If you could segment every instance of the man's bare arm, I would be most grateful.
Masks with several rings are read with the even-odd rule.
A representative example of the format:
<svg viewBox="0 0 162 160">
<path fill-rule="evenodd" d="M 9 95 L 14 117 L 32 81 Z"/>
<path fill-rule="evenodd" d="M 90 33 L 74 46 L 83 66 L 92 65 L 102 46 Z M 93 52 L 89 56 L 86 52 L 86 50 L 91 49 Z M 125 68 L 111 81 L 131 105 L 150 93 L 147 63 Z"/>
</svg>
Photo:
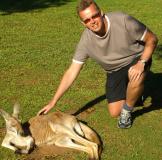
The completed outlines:
<svg viewBox="0 0 162 160">
<path fill-rule="evenodd" d="M 45 114 L 55 106 L 57 102 L 64 94 L 71 86 L 79 74 L 81 69 L 82 69 L 83 64 L 81 64 L 73 62 L 64 74 L 61 81 L 59 86 L 54 96 L 48 104 L 41 109 L 38 113 L 39 114 Z"/>
</svg>

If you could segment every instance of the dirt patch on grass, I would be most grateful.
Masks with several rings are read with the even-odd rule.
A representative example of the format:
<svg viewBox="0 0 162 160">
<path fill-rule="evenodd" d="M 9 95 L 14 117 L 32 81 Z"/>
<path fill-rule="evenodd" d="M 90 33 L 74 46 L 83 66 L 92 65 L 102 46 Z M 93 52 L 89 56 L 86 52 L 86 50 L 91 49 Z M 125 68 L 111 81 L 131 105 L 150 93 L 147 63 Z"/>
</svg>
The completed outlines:
<svg viewBox="0 0 162 160">
<path fill-rule="evenodd" d="M 43 145 L 45 146 L 42 146 L 38 148 L 38 147 L 34 149 L 35 150 L 30 153 L 31 154 L 25 155 L 23 155 L 23 160 L 39 160 L 44 159 L 42 160 L 47 159 L 53 159 L 59 156 L 65 156 L 66 154 L 67 159 L 70 159 L 70 156 L 67 155 L 67 153 L 71 153 L 70 154 L 74 152 L 75 153 L 77 153 L 77 151 L 71 149 L 60 147 L 58 147 L 54 145 L 49 146 Z"/>
<path fill-rule="evenodd" d="M 6 129 L 4 128 L 0 128 L 0 137 L 4 136 L 6 132 Z"/>
<path fill-rule="evenodd" d="M 76 109 L 73 109 L 66 111 L 66 113 L 75 115 L 79 120 L 84 120 L 82 121 L 86 120 L 87 117 L 91 115 L 89 114 L 93 114 L 91 113 L 94 112 L 96 109 L 92 107 L 90 108 L 89 108 L 83 111 L 76 111 Z"/>
</svg>

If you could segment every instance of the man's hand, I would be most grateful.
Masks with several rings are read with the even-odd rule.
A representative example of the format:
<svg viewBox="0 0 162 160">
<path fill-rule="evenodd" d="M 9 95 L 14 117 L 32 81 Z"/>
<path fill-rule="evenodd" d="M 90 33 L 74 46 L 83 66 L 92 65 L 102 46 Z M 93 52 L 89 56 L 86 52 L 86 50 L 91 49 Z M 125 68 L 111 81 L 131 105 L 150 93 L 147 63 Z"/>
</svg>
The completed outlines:
<svg viewBox="0 0 162 160">
<path fill-rule="evenodd" d="M 137 81 L 141 78 L 140 77 L 144 71 L 144 64 L 139 61 L 136 63 L 136 64 L 131 67 L 130 68 L 128 72 L 129 72 L 129 77 L 130 81 Z"/>
<path fill-rule="evenodd" d="M 52 106 L 49 102 L 49 104 L 42 108 L 37 114 L 38 115 L 46 114 L 53 108 L 53 104 Z"/>
</svg>

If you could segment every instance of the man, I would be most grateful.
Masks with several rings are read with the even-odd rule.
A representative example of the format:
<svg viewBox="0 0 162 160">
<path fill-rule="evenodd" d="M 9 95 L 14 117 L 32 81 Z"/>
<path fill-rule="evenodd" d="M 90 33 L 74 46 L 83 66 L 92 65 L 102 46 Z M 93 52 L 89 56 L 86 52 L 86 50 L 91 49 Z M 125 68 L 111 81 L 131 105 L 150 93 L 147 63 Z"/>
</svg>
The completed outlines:
<svg viewBox="0 0 162 160">
<path fill-rule="evenodd" d="M 108 108 L 111 116 L 116 117 L 120 116 L 119 119 L 118 126 L 121 128 L 127 128 L 131 127 L 132 123 L 131 117 L 131 113 L 135 104 L 137 100 L 141 95 L 143 91 L 144 85 L 144 80 L 148 70 L 151 64 L 151 58 L 158 41 L 155 35 L 143 24 L 134 18 L 122 12 L 118 12 L 103 14 L 97 4 L 92 0 L 81 0 L 77 8 L 77 11 L 82 23 L 86 28 L 83 33 L 80 40 L 73 58 L 73 62 L 65 73 L 57 90 L 54 96 L 50 102 L 44 108 L 39 111 L 39 114 L 46 114 L 49 110 L 55 106 L 57 102 L 63 95 L 72 84 L 79 74 L 82 68 L 85 61 L 90 57 L 94 59 L 97 63 L 101 65 L 106 72 L 108 73 L 106 87 L 106 94 L 108 102 Z"/>
</svg>

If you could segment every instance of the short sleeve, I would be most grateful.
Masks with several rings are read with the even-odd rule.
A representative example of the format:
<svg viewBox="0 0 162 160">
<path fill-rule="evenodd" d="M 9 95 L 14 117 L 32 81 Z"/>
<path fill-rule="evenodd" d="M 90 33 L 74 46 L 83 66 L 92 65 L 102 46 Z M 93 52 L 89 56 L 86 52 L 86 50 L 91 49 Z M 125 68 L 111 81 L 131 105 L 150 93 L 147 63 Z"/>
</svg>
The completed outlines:
<svg viewBox="0 0 162 160">
<path fill-rule="evenodd" d="M 87 43 L 88 45 L 87 39 L 85 34 L 87 33 L 83 32 L 79 42 L 76 48 L 75 53 L 73 57 L 73 62 L 79 63 L 83 63 L 89 58 L 88 54 Z"/>
<path fill-rule="evenodd" d="M 125 26 L 128 33 L 134 41 L 135 40 L 143 41 L 145 35 L 147 31 L 147 29 L 145 25 L 133 17 L 128 15 L 125 15 Z"/>
</svg>

